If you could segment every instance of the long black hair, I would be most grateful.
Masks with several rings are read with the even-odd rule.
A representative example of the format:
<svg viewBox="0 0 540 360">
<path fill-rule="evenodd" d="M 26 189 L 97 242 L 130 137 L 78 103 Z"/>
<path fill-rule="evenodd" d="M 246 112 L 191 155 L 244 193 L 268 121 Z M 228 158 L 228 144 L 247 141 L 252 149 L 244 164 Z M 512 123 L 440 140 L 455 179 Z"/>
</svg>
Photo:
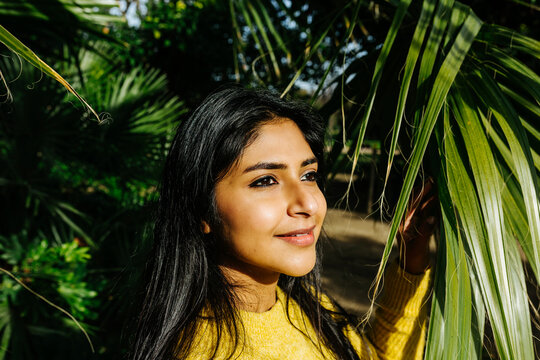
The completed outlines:
<svg viewBox="0 0 540 360">
<path fill-rule="evenodd" d="M 324 129 L 321 118 L 307 105 L 282 99 L 270 92 L 232 87 L 211 94 L 178 129 L 166 161 L 160 191 L 152 252 L 147 267 L 146 292 L 133 349 L 132 360 L 182 359 L 187 357 L 193 345 L 202 312 L 213 321 L 216 337 L 214 356 L 225 333 L 235 343 L 227 345 L 232 356 L 238 346 L 242 325 L 235 306 L 234 284 L 230 284 L 221 272 L 218 262 L 218 238 L 204 234 L 202 227 L 203 220 L 212 226 L 219 223 L 214 194 L 215 185 L 237 161 L 245 147 L 254 140 L 260 127 L 278 117 L 292 119 L 300 129 L 322 168 L 323 164 Z M 295 300 L 302 309 L 318 335 L 317 343 L 322 343 L 340 359 L 359 359 L 343 330 L 348 320 L 346 313 L 331 311 L 321 306 L 320 265 L 320 246 L 318 245 L 316 265 L 311 272 L 302 277 L 280 276 L 278 285 L 287 295 L 287 309 L 291 299 Z"/>
</svg>

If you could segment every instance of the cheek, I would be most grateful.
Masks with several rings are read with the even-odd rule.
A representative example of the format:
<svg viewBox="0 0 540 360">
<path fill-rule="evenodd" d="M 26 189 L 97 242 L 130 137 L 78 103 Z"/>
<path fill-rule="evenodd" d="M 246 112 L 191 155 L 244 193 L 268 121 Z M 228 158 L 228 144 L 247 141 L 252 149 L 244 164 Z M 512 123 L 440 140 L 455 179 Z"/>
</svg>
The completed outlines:
<svg viewBox="0 0 540 360">
<path fill-rule="evenodd" d="M 319 221 L 322 226 L 322 222 L 323 222 L 327 212 L 327 204 L 325 196 L 323 194 L 320 189 L 317 189 L 317 192 L 314 196 L 315 200 L 317 204 L 317 211 L 315 215 L 317 219 L 318 223 Z"/>
<path fill-rule="evenodd" d="M 283 209 L 279 206 L 277 201 L 272 201 L 268 199 L 260 200 L 255 199 L 241 204 L 244 217 L 241 222 L 246 226 L 252 228 L 253 230 L 260 229 L 266 229 L 273 226 L 278 219 L 282 216 Z"/>
<path fill-rule="evenodd" d="M 223 229 L 225 233 L 225 237 L 234 243 L 238 241 L 253 242 L 254 238 L 271 235 L 279 223 L 283 211 L 276 202 L 258 199 L 239 197 L 240 200 L 224 204 L 219 209 L 223 224 Z"/>
<path fill-rule="evenodd" d="M 327 202 L 325 197 L 321 191 L 319 189 L 319 200 L 320 216 L 322 216 L 324 220 L 325 215 L 326 217 L 327 207 Z"/>
<path fill-rule="evenodd" d="M 317 228 L 315 234 L 317 239 L 319 238 L 326 215 L 327 211 L 327 204 L 326 199 L 322 192 L 318 188 L 317 191 L 313 196 L 314 199 L 317 205 L 317 211 L 313 215 L 317 224 Z"/>
</svg>

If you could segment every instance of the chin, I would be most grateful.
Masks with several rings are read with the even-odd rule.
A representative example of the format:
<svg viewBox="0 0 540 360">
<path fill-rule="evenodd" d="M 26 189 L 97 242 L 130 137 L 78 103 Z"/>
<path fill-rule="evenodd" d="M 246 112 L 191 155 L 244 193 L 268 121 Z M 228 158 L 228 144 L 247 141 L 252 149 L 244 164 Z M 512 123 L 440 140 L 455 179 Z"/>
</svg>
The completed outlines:
<svg viewBox="0 0 540 360">
<path fill-rule="evenodd" d="M 283 268 L 282 274 L 294 277 L 300 277 L 305 275 L 312 271 L 315 265 L 316 259 L 315 253 L 311 258 L 306 259 L 302 259 L 302 261 L 298 261 L 291 264 L 284 269 Z"/>
</svg>

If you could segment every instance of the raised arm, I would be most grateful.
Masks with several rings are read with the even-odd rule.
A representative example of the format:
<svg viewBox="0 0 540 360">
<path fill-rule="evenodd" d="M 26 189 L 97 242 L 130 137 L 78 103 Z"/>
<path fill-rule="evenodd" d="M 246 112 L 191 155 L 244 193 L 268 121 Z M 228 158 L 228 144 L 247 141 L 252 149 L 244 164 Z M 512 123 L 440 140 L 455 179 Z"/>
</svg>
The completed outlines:
<svg viewBox="0 0 540 360">
<path fill-rule="evenodd" d="M 427 313 L 426 303 L 431 289 L 430 281 L 429 256 L 429 239 L 433 233 L 438 215 L 437 208 L 438 204 L 437 197 L 433 193 L 433 182 L 429 179 L 420 190 L 415 191 L 411 199 L 406 217 L 399 230 L 398 241 L 400 252 L 399 261 L 389 266 L 384 278 L 384 290 L 378 301 L 378 308 L 373 323 L 366 335 L 380 359 L 422 359 L 424 350 Z"/>
</svg>

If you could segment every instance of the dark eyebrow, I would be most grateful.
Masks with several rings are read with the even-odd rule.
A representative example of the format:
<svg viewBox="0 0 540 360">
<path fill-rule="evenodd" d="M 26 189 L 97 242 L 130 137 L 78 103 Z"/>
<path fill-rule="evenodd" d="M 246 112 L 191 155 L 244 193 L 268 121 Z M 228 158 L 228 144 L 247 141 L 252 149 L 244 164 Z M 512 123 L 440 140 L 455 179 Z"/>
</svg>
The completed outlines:
<svg viewBox="0 0 540 360">
<path fill-rule="evenodd" d="M 318 163 L 318 159 L 315 157 L 308 159 L 302 162 L 301 167 L 303 167 L 307 166 L 311 164 Z"/>
<path fill-rule="evenodd" d="M 248 167 L 242 172 L 245 173 L 261 169 L 266 170 L 282 170 L 287 169 L 287 165 L 283 163 L 265 162 L 260 162 L 256 164 Z M 318 162 L 317 158 L 314 157 L 309 159 L 305 160 L 301 163 L 301 167 L 304 167 L 314 163 Z"/>
<path fill-rule="evenodd" d="M 243 171 L 245 173 L 257 170 L 262 170 L 260 169 L 268 170 L 272 170 L 277 169 L 281 170 L 287 168 L 287 165 L 282 163 L 264 162 L 260 162 L 256 164 L 251 166 L 250 166 Z"/>
</svg>

